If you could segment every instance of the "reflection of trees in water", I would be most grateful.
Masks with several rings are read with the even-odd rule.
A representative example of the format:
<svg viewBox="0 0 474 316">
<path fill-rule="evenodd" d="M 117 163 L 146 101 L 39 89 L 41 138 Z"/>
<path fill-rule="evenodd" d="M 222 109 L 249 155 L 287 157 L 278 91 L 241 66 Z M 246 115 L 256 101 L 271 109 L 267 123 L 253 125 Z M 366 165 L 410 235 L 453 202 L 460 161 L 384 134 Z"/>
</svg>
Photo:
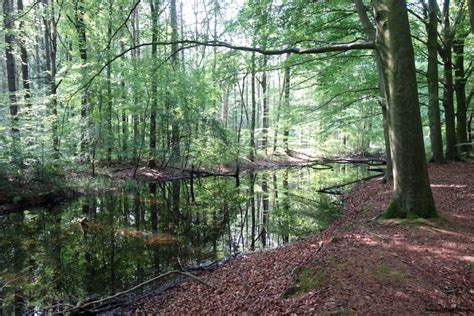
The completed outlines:
<svg viewBox="0 0 474 316">
<path fill-rule="evenodd" d="M 317 193 L 319 187 L 362 177 L 356 167 L 336 166 L 334 171 L 319 171 L 306 169 L 278 170 L 244 174 L 237 188 L 233 178 L 213 178 L 161 183 L 135 184 L 131 189 L 85 197 L 54 210 L 38 210 L 28 215 L 21 213 L 0 217 L 0 250 L 4 255 L 0 256 L 0 264 L 9 271 L 1 281 L 12 279 L 12 275 L 21 273 L 26 276 L 2 292 L 5 298 L 4 304 L 13 311 L 15 289 L 29 300 L 44 301 L 45 305 L 51 305 L 62 300 L 71 302 L 87 295 L 96 293 L 102 295 L 133 286 L 164 270 L 196 265 L 201 262 L 224 257 L 240 251 L 257 249 L 286 243 L 311 231 L 319 230 L 332 221 L 337 210 L 333 204 L 336 197 Z"/>
</svg>

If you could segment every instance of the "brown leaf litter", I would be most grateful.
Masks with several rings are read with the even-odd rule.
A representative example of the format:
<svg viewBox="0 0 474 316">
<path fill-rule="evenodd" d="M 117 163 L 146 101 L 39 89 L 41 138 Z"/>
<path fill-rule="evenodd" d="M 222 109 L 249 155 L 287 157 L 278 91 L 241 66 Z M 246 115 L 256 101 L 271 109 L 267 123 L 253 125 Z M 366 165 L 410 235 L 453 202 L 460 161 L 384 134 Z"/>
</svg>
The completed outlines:
<svg viewBox="0 0 474 316">
<path fill-rule="evenodd" d="M 440 220 L 395 220 L 379 221 L 373 219 L 384 210 L 391 195 L 391 187 L 376 179 L 358 185 L 344 196 L 346 214 L 326 230 L 303 240 L 275 249 L 245 256 L 222 265 L 216 271 L 201 273 L 199 277 L 215 286 L 216 290 L 209 288 L 190 279 L 161 295 L 148 298 L 132 307 L 128 313 L 199 314 L 260 313 L 269 314 L 294 313 L 329 314 L 426 314 L 434 313 L 467 315 L 474 312 L 474 164 L 460 163 L 434 164 L 429 166 L 430 178 Z"/>
</svg>

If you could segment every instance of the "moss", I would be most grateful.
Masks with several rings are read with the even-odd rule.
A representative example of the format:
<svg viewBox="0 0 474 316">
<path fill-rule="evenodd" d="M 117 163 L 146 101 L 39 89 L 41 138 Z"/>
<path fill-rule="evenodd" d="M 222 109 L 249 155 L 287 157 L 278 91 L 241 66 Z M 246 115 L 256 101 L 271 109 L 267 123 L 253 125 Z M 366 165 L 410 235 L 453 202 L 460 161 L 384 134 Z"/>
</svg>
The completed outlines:
<svg viewBox="0 0 474 316">
<path fill-rule="evenodd" d="M 380 214 L 377 219 L 381 219 L 381 220 L 385 219 L 398 218 L 405 218 L 406 216 L 407 215 L 401 212 L 400 213 L 396 200 L 394 199 L 392 199 L 389 204 L 387 208 L 384 213 Z"/>
<path fill-rule="evenodd" d="M 430 219 L 433 218 L 438 218 L 438 215 L 435 209 L 434 205 L 430 208 L 423 210 L 405 209 L 400 207 L 398 202 L 396 198 L 393 198 L 390 202 L 384 213 L 380 214 L 377 218 L 382 220 L 384 219 L 407 218 L 415 219 L 418 218 Z"/>
<path fill-rule="evenodd" d="M 331 313 L 331 315 L 342 316 L 348 316 L 354 314 L 352 313 L 348 310 L 343 308 L 343 309 L 340 310 L 333 313 Z"/>
<path fill-rule="evenodd" d="M 449 223 L 443 218 L 436 218 L 428 219 L 422 218 L 416 217 L 418 218 L 400 218 L 384 219 L 383 218 L 384 222 L 401 224 L 403 225 L 422 226 L 426 226 L 436 228 L 441 228 L 449 226 Z"/>
<path fill-rule="evenodd" d="M 396 281 L 401 280 L 402 276 L 402 272 L 395 269 L 386 263 L 381 263 L 381 264 L 377 266 L 375 273 L 376 278 L 380 281 Z"/>
<path fill-rule="evenodd" d="M 468 262 L 467 266 L 469 270 L 474 271 L 474 259 L 472 259 Z"/>
<path fill-rule="evenodd" d="M 306 267 L 296 271 L 296 280 L 294 285 L 285 290 L 282 297 L 287 298 L 293 296 L 300 293 L 305 293 L 309 292 L 314 289 L 318 288 L 322 284 L 324 277 L 324 271 L 321 270 L 317 271 L 314 269 Z"/>
<path fill-rule="evenodd" d="M 366 213 L 372 211 L 374 209 L 373 205 L 367 205 L 363 207 L 362 206 L 361 213 Z"/>
</svg>

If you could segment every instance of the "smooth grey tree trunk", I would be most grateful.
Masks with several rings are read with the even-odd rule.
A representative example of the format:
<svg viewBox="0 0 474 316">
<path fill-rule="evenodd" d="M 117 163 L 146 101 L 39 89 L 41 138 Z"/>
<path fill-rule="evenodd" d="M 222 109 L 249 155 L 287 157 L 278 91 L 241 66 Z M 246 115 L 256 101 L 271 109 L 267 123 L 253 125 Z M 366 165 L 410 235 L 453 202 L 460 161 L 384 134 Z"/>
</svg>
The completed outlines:
<svg viewBox="0 0 474 316">
<path fill-rule="evenodd" d="M 171 61 L 176 72 L 181 68 L 179 66 L 178 45 L 176 42 L 178 38 L 177 14 L 176 9 L 176 0 L 170 0 L 170 8 L 171 30 L 171 41 L 177 44 L 173 44 L 171 48 L 172 50 L 172 54 Z M 180 151 L 180 133 L 179 122 L 174 118 L 172 125 L 171 139 L 172 145 L 172 161 L 179 162 L 181 154 Z M 172 104 L 171 109 L 174 110 L 177 105 L 177 100 L 176 96 L 172 96 Z"/>
<path fill-rule="evenodd" d="M 254 162 L 255 156 L 255 151 L 256 147 L 255 142 L 255 137 L 256 115 L 256 60 L 255 53 L 252 53 L 251 62 L 251 102 L 250 125 L 249 129 L 250 135 L 250 140 L 249 159 Z"/>
<path fill-rule="evenodd" d="M 22 81 L 24 93 L 24 98 L 26 107 L 31 107 L 30 81 L 29 76 L 29 68 L 28 53 L 25 44 L 25 39 L 26 35 L 24 31 L 24 23 L 21 19 L 19 26 L 20 39 L 18 40 L 20 48 L 21 69 L 22 77 Z M 17 11 L 21 14 L 24 8 L 22 0 L 17 0 Z"/>
<path fill-rule="evenodd" d="M 290 97 L 291 73 L 290 68 L 287 64 L 285 67 L 284 82 L 284 91 L 283 122 L 283 143 L 284 151 L 288 156 L 290 152 L 289 147 L 289 127 Z"/>
<path fill-rule="evenodd" d="M 390 144 L 393 164 L 394 192 L 390 204 L 382 217 L 421 217 L 428 218 L 437 216 L 428 177 L 417 88 L 415 64 L 406 4 L 406 0 L 373 0 L 377 30 L 376 48 L 381 59 L 384 72 L 388 109 Z"/>
<path fill-rule="evenodd" d="M 107 85 L 107 104 L 106 115 L 107 135 L 106 139 L 107 143 L 107 163 L 110 164 L 112 159 L 113 136 L 112 123 L 112 110 L 113 106 L 112 83 L 112 66 L 113 65 L 109 64 L 106 69 Z M 113 14 L 113 0 L 109 0 L 109 8 L 108 31 L 108 40 L 110 41 L 112 40 Z M 110 51 L 113 49 L 110 46 L 107 51 L 110 59 Z"/>
<path fill-rule="evenodd" d="M 464 63 L 464 54 L 465 36 L 463 34 L 454 40 L 453 46 L 453 50 L 455 54 L 455 61 L 454 65 L 455 73 L 455 78 L 454 87 L 456 98 L 456 106 L 457 104 L 456 112 L 457 122 L 456 127 L 457 141 L 459 145 L 459 153 L 466 153 L 470 151 L 470 146 L 468 145 L 467 128 L 467 116 L 466 83 Z"/>
<path fill-rule="evenodd" d="M 455 123 L 454 100 L 453 73 L 452 56 L 453 37 L 454 35 L 450 23 L 450 0 L 445 0 L 443 7 L 443 15 L 444 19 L 442 36 L 443 40 L 443 45 L 440 51 L 443 61 L 444 84 L 443 97 L 443 106 L 445 110 L 445 118 L 446 150 L 446 154 L 445 156 L 446 160 L 458 160 L 458 153 L 456 147 L 456 130 Z"/>
<path fill-rule="evenodd" d="M 386 171 L 384 177 L 384 182 L 391 182 L 393 179 L 392 162 L 390 148 L 390 141 L 388 129 L 388 123 L 387 100 L 385 88 L 385 82 L 383 68 L 381 59 L 377 51 L 374 51 L 374 58 L 377 68 L 379 84 L 379 89 L 380 103 L 382 114 L 383 120 L 384 138 L 386 158 Z M 366 8 L 361 0 L 353 0 L 360 20 L 364 31 L 369 41 L 376 41 L 376 32 L 375 28 L 370 21 L 367 12 Z"/>
<path fill-rule="evenodd" d="M 431 149 L 431 155 L 430 160 L 434 162 L 444 162 L 440 116 L 439 101 L 439 90 L 438 83 L 439 79 L 438 70 L 438 54 L 437 50 L 438 42 L 437 38 L 438 34 L 437 29 L 438 24 L 437 11 L 437 5 L 436 0 L 429 0 L 428 5 L 428 22 L 426 27 L 427 33 L 428 65 L 427 73 L 428 91 L 428 112 L 430 133 Z"/>
<path fill-rule="evenodd" d="M 78 45 L 80 56 L 81 61 L 83 68 L 87 63 L 88 56 L 87 51 L 87 40 L 84 17 L 85 11 L 83 0 L 79 0 L 77 4 L 77 8 L 75 12 L 75 25 L 77 33 L 78 41 Z M 81 98 L 81 125 L 82 125 L 80 149 L 81 153 L 81 159 L 87 161 L 89 156 L 90 135 L 89 134 L 89 107 L 87 95 L 87 91 L 83 91 Z M 86 76 L 85 69 L 83 69 L 83 76 Z"/>
<path fill-rule="evenodd" d="M 151 168 L 156 168 L 156 149 L 157 139 L 156 135 L 157 113 L 158 102 L 157 98 L 158 90 L 156 79 L 152 77 L 151 80 L 151 98 L 150 115 L 149 156 L 148 166 Z M 158 28 L 158 3 L 154 0 L 150 0 L 150 5 L 152 24 L 152 43 L 154 43 L 151 48 L 151 52 L 152 64 L 155 65 L 156 64 L 157 52 Z M 153 66 L 152 74 L 155 72 Z"/>
</svg>

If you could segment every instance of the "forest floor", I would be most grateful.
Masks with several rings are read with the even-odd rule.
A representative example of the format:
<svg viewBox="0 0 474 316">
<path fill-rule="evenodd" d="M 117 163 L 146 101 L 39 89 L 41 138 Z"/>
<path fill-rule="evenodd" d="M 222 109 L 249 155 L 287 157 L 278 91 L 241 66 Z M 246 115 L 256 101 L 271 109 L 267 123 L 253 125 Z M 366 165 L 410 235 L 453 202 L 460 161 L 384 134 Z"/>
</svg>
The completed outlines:
<svg viewBox="0 0 474 316">
<path fill-rule="evenodd" d="M 222 265 L 212 272 L 203 272 L 198 277 L 213 285 L 214 289 L 190 279 L 158 296 L 149 297 L 135 305 L 129 313 L 141 312 L 171 314 L 225 314 L 239 312 L 272 314 L 277 313 L 372 314 L 419 314 L 436 313 L 473 314 L 474 308 L 474 164 L 457 162 L 442 165 L 430 164 L 429 169 L 431 185 L 440 218 L 433 220 L 375 220 L 387 204 L 392 192 L 391 187 L 376 179 L 358 185 L 344 196 L 345 215 L 323 232 L 279 248 L 242 256 Z"/>
</svg>

